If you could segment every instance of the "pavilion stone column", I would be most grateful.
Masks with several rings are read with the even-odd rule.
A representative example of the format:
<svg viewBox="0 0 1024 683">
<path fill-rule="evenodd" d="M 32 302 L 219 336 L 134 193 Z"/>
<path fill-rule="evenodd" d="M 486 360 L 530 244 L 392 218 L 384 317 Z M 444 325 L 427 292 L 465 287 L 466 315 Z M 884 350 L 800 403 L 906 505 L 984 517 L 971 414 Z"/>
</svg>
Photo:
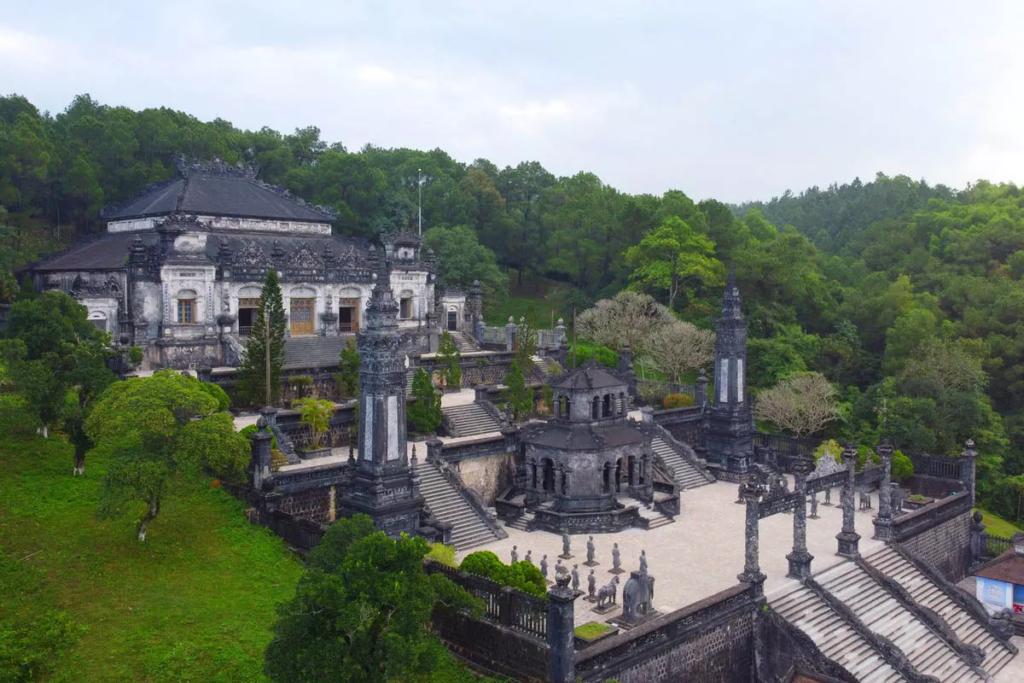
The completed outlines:
<svg viewBox="0 0 1024 683">
<path fill-rule="evenodd" d="M 813 556 L 807 551 L 806 532 L 806 508 L 807 476 L 814 468 L 814 460 L 807 458 L 798 458 L 791 461 L 791 466 L 795 476 L 795 491 L 798 497 L 794 511 L 793 526 L 793 550 L 787 557 L 789 564 L 789 577 L 799 579 L 808 578 L 811 574 L 811 563 Z"/>
<path fill-rule="evenodd" d="M 879 512 L 873 521 L 875 528 L 875 539 L 887 542 L 891 541 L 892 535 L 891 475 L 891 468 L 893 453 L 893 447 L 888 444 L 883 444 L 878 447 L 877 452 L 882 461 L 882 480 L 879 492 Z"/>
<path fill-rule="evenodd" d="M 708 401 L 708 392 L 707 394 L 709 380 L 704 369 L 701 369 L 699 376 L 696 382 L 695 389 L 694 405 L 703 409 L 706 405 Z"/>
<path fill-rule="evenodd" d="M 574 656 L 575 650 L 574 637 L 574 602 L 581 593 L 569 587 L 569 573 L 555 575 L 556 585 L 547 592 L 549 602 L 547 620 L 547 642 L 550 648 L 549 665 L 549 680 L 553 683 L 572 683 L 576 680 L 574 668 Z"/>
<path fill-rule="evenodd" d="M 759 562 L 759 513 L 760 499 L 764 492 L 764 488 L 757 484 L 749 482 L 740 485 L 740 496 L 746 504 L 745 535 L 745 562 L 744 571 L 737 577 L 739 581 L 749 583 L 754 587 L 756 596 L 763 597 L 763 586 L 766 576 L 760 571 Z"/>
<path fill-rule="evenodd" d="M 974 441 L 970 439 L 966 441 L 966 448 L 962 453 L 960 478 L 970 496 L 972 508 L 976 505 L 976 459 L 978 454 L 974 449 Z"/>
<path fill-rule="evenodd" d="M 853 559 L 859 556 L 859 545 L 860 535 L 855 532 L 855 469 L 857 458 L 857 447 L 853 444 L 848 444 L 842 454 L 842 460 L 847 469 L 847 478 L 842 489 L 841 500 L 843 516 L 843 525 L 842 530 L 836 537 L 838 541 L 838 549 L 837 554 L 848 559 Z"/>
</svg>

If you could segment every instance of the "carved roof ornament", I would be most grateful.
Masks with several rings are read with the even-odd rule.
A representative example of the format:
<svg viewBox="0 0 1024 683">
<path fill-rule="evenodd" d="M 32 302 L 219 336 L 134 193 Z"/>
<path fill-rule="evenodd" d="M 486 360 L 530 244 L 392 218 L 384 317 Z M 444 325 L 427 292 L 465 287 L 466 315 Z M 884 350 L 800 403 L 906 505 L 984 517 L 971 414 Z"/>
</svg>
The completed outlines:
<svg viewBox="0 0 1024 683">
<path fill-rule="evenodd" d="M 833 454 L 826 448 L 825 452 L 819 459 L 809 479 L 815 479 L 830 475 L 841 471 L 845 471 L 846 468 L 838 463 L 835 459 L 835 454 Z"/>
<path fill-rule="evenodd" d="M 329 266 L 333 264 L 335 260 L 335 256 L 332 248 L 329 242 L 325 246 L 325 247 L 321 257 L 324 263 Z"/>
<path fill-rule="evenodd" d="M 193 173 L 216 177 L 230 177 L 255 179 L 259 169 L 259 165 L 247 165 L 243 163 L 229 164 L 216 157 L 208 161 L 200 161 L 194 158 L 189 158 L 179 154 L 175 159 L 175 166 L 181 176 L 186 177 Z"/>
<path fill-rule="evenodd" d="M 232 251 L 229 245 L 229 240 L 225 237 L 221 237 L 217 257 L 217 262 L 220 264 L 227 264 L 232 261 L 233 255 Z"/>
<path fill-rule="evenodd" d="M 324 267 L 324 259 L 304 244 L 290 254 L 286 261 L 288 268 L 294 270 L 322 270 Z M 275 242 L 275 250 L 279 244 Z"/>
<path fill-rule="evenodd" d="M 275 239 L 273 242 L 271 257 L 274 261 L 278 261 L 282 259 L 287 255 L 279 239 Z"/>
<path fill-rule="evenodd" d="M 256 268 L 261 268 L 268 267 L 271 263 L 269 258 L 266 253 L 258 243 L 254 239 L 243 240 L 242 247 L 235 260 L 236 264 L 247 267 Z"/>
</svg>

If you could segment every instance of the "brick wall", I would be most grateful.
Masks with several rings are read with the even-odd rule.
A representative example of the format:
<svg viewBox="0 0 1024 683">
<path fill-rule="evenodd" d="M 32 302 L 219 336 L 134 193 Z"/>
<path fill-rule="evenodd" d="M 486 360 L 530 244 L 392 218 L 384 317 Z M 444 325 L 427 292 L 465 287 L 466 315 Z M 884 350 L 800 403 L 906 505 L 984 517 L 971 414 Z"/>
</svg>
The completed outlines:
<svg viewBox="0 0 1024 683">
<path fill-rule="evenodd" d="M 307 519 L 320 523 L 326 523 L 335 521 L 335 486 L 313 489 L 287 495 L 279 502 L 278 509 L 297 518 Z"/>
<path fill-rule="evenodd" d="M 690 683 L 742 683 L 754 680 L 755 623 L 760 604 L 750 596 L 748 587 L 742 584 L 625 632 L 594 644 L 576 653 L 576 672 L 584 683 L 600 683 L 612 679 L 625 683 L 673 683 L 679 681 Z"/>
<path fill-rule="evenodd" d="M 970 562 L 970 535 L 971 511 L 968 511 L 925 530 L 911 538 L 901 539 L 900 545 L 917 558 L 933 566 L 952 582 L 958 582 L 966 576 Z"/>
</svg>

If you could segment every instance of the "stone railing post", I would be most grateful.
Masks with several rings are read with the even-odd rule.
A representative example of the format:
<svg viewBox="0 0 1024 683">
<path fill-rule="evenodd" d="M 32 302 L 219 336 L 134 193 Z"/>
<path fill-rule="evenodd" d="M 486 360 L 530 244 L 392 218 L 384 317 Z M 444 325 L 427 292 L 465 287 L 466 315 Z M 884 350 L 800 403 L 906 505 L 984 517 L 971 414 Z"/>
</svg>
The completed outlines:
<svg viewBox="0 0 1024 683">
<path fill-rule="evenodd" d="M 796 458 L 791 463 L 791 467 L 795 476 L 795 491 L 798 496 L 793 519 L 793 552 L 786 557 L 789 563 L 789 572 L 787 576 L 798 579 L 803 579 L 811 576 L 811 563 L 813 556 L 807 551 L 806 532 L 806 508 L 807 476 L 814 468 L 813 458 Z"/>
<path fill-rule="evenodd" d="M 556 586 L 550 589 L 547 594 L 549 601 L 547 625 L 547 641 L 550 649 L 549 670 L 549 680 L 553 683 L 575 683 L 574 655 L 575 651 L 574 637 L 574 602 L 580 594 L 569 587 L 570 578 L 568 574 L 561 574 L 556 577 Z"/>
<path fill-rule="evenodd" d="M 842 454 L 842 460 L 847 469 L 847 478 L 842 489 L 841 500 L 843 516 L 843 523 L 842 530 L 836 537 L 838 541 L 838 549 L 837 554 L 850 559 L 854 559 L 859 556 L 859 545 L 860 535 L 855 532 L 855 470 L 857 459 L 857 447 L 853 444 L 848 444 Z"/>
<path fill-rule="evenodd" d="M 969 439 L 966 443 L 966 449 L 962 452 L 960 478 L 970 496 L 972 509 L 976 504 L 976 459 L 978 454 L 974 449 L 974 441 Z"/>
<path fill-rule="evenodd" d="M 643 424 L 654 424 L 654 408 L 650 406 L 643 406 L 640 411 Z"/>
<path fill-rule="evenodd" d="M 893 453 L 892 445 L 883 444 L 878 447 L 877 452 L 882 461 L 882 479 L 879 490 L 879 511 L 873 522 L 875 527 L 875 539 L 889 542 L 892 538 L 891 474 L 891 468 Z"/>
<path fill-rule="evenodd" d="M 426 459 L 428 463 L 436 463 L 440 461 L 443 448 L 443 442 L 439 439 L 433 438 L 426 441 L 427 455 Z"/>
<path fill-rule="evenodd" d="M 513 316 L 509 316 L 508 322 L 506 325 L 506 351 L 509 352 L 515 350 L 516 336 L 517 328 Z"/>
<path fill-rule="evenodd" d="M 489 395 L 486 385 L 478 384 L 473 387 L 474 391 L 474 403 L 481 403 L 488 400 Z"/>
<path fill-rule="evenodd" d="M 970 543 L 972 564 L 979 563 L 983 558 L 985 554 L 985 527 L 983 523 L 983 515 L 979 512 L 975 512 L 972 518 L 972 522 L 970 526 Z"/>
<path fill-rule="evenodd" d="M 706 372 L 702 369 L 696 382 L 695 391 L 694 404 L 702 408 L 702 409 L 707 405 L 708 395 L 707 391 L 709 382 Z"/>
<path fill-rule="evenodd" d="M 746 503 L 745 536 L 745 560 L 744 571 L 737 577 L 739 581 L 749 583 L 753 588 L 755 597 L 763 599 L 763 586 L 766 576 L 760 571 L 759 562 L 759 511 L 760 499 L 764 492 L 763 486 L 748 482 L 740 485 L 740 498 Z"/>
<path fill-rule="evenodd" d="M 483 320 L 478 320 L 475 324 L 474 332 L 478 345 L 483 345 L 484 342 L 486 325 Z"/>
<path fill-rule="evenodd" d="M 271 449 L 272 435 L 267 429 L 266 419 L 261 417 L 257 423 L 259 429 L 250 438 L 251 456 L 250 467 L 252 475 L 252 481 L 253 489 L 257 491 L 262 490 L 264 482 L 272 476 L 271 466 L 272 462 Z"/>
<path fill-rule="evenodd" d="M 260 414 L 265 420 L 268 427 L 276 426 L 276 421 L 277 409 L 271 406 L 265 406 L 259 410 Z"/>
</svg>

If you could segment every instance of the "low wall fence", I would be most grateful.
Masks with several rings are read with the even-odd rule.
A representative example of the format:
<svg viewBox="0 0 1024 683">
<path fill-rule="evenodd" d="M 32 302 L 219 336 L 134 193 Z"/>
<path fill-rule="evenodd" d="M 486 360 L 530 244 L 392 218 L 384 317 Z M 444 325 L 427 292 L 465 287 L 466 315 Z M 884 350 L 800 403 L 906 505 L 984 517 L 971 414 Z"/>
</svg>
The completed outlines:
<svg viewBox="0 0 1024 683">
<path fill-rule="evenodd" d="M 484 618 L 545 643 L 547 639 L 548 611 L 549 600 L 534 596 L 510 587 L 504 586 L 484 577 L 474 575 L 432 560 L 426 560 L 423 565 L 427 574 L 441 573 L 445 575 L 453 582 L 484 602 L 486 609 Z"/>
<path fill-rule="evenodd" d="M 348 474 L 348 464 L 344 462 L 321 465 L 284 472 L 278 471 L 273 473 L 274 491 L 281 494 L 287 495 L 309 490 L 341 485 L 346 483 Z"/>
<path fill-rule="evenodd" d="M 339 447 L 346 446 L 352 443 L 351 433 L 356 421 L 356 406 L 354 402 L 337 405 L 328 423 L 326 442 L 322 447 Z M 310 446 L 312 434 L 307 426 L 301 423 L 301 416 L 299 412 L 294 410 L 278 410 L 275 419 L 276 425 L 291 441 L 296 447 L 305 448 Z"/>
<path fill-rule="evenodd" d="M 697 388 L 695 384 L 676 383 L 658 380 L 636 379 L 638 402 L 661 409 L 663 399 L 670 394 L 679 394 L 688 396 L 696 402 Z"/>
<path fill-rule="evenodd" d="M 935 502 L 922 508 L 905 513 L 893 519 L 892 526 L 893 539 L 899 542 L 912 538 L 928 530 L 945 523 L 961 515 L 968 514 L 972 511 L 971 495 L 966 492 L 960 492 L 952 496 Z"/>
<path fill-rule="evenodd" d="M 914 466 L 914 474 L 945 479 L 963 481 L 962 465 L 966 463 L 960 459 L 942 456 L 909 453 L 907 454 Z"/>
<path fill-rule="evenodd" d="M 1012 548 L 1012 539 L 986 533 L 983 534 L 983 552 L 986 557 L 991 558 L 997 557 L 1008 550 Z"/>
<path fill-rule="evenodd" d="M 660 617 L 620 634 L 603 639 L 575 653 L 575 673 L 585 683 L 597 683 L 616 678 L 622 672 L 668 649 L 682 644 L 691 639 L 733 619 L 746 615 L 753 620 L 761 604 L 750 585 L 742 583 L 693 604 Z"/>
<path fill-rule="evenodd" d="M 326 532 L 326 526 L 310 520 L 299 518 L 279 510 L 259 514 L 259 518 L 252 520 L 269 529 L 284 540 L 287 544 L 303 554 L 307 552 L 318 544 Z M 253 508 L 254 511 L 260 508 Z"/>
<path fill-rule="evenodd" d="M 450 463 L 508 453 L 514 451 L 514 445 L 510 445 L 505 436 L 500 434 L 446 444 L 433 440 L 427 442 L 427 460 L 431 462 L 437 460 Z"/>
<path fill-rule="evenodd" d="M 461 387 L 467 388 L 483 384 L 499 384 L 503 382 L 514 359 L 514 353 L 505 351 L 464 354 L 460 357 L 459 366 L 462 372 Z M 441 371 L 445 368 L 444 363 L 435 355 L 427 357 L 410 357 L 410 370 L 422 369 L 429 374 Z"/>
</svg>

